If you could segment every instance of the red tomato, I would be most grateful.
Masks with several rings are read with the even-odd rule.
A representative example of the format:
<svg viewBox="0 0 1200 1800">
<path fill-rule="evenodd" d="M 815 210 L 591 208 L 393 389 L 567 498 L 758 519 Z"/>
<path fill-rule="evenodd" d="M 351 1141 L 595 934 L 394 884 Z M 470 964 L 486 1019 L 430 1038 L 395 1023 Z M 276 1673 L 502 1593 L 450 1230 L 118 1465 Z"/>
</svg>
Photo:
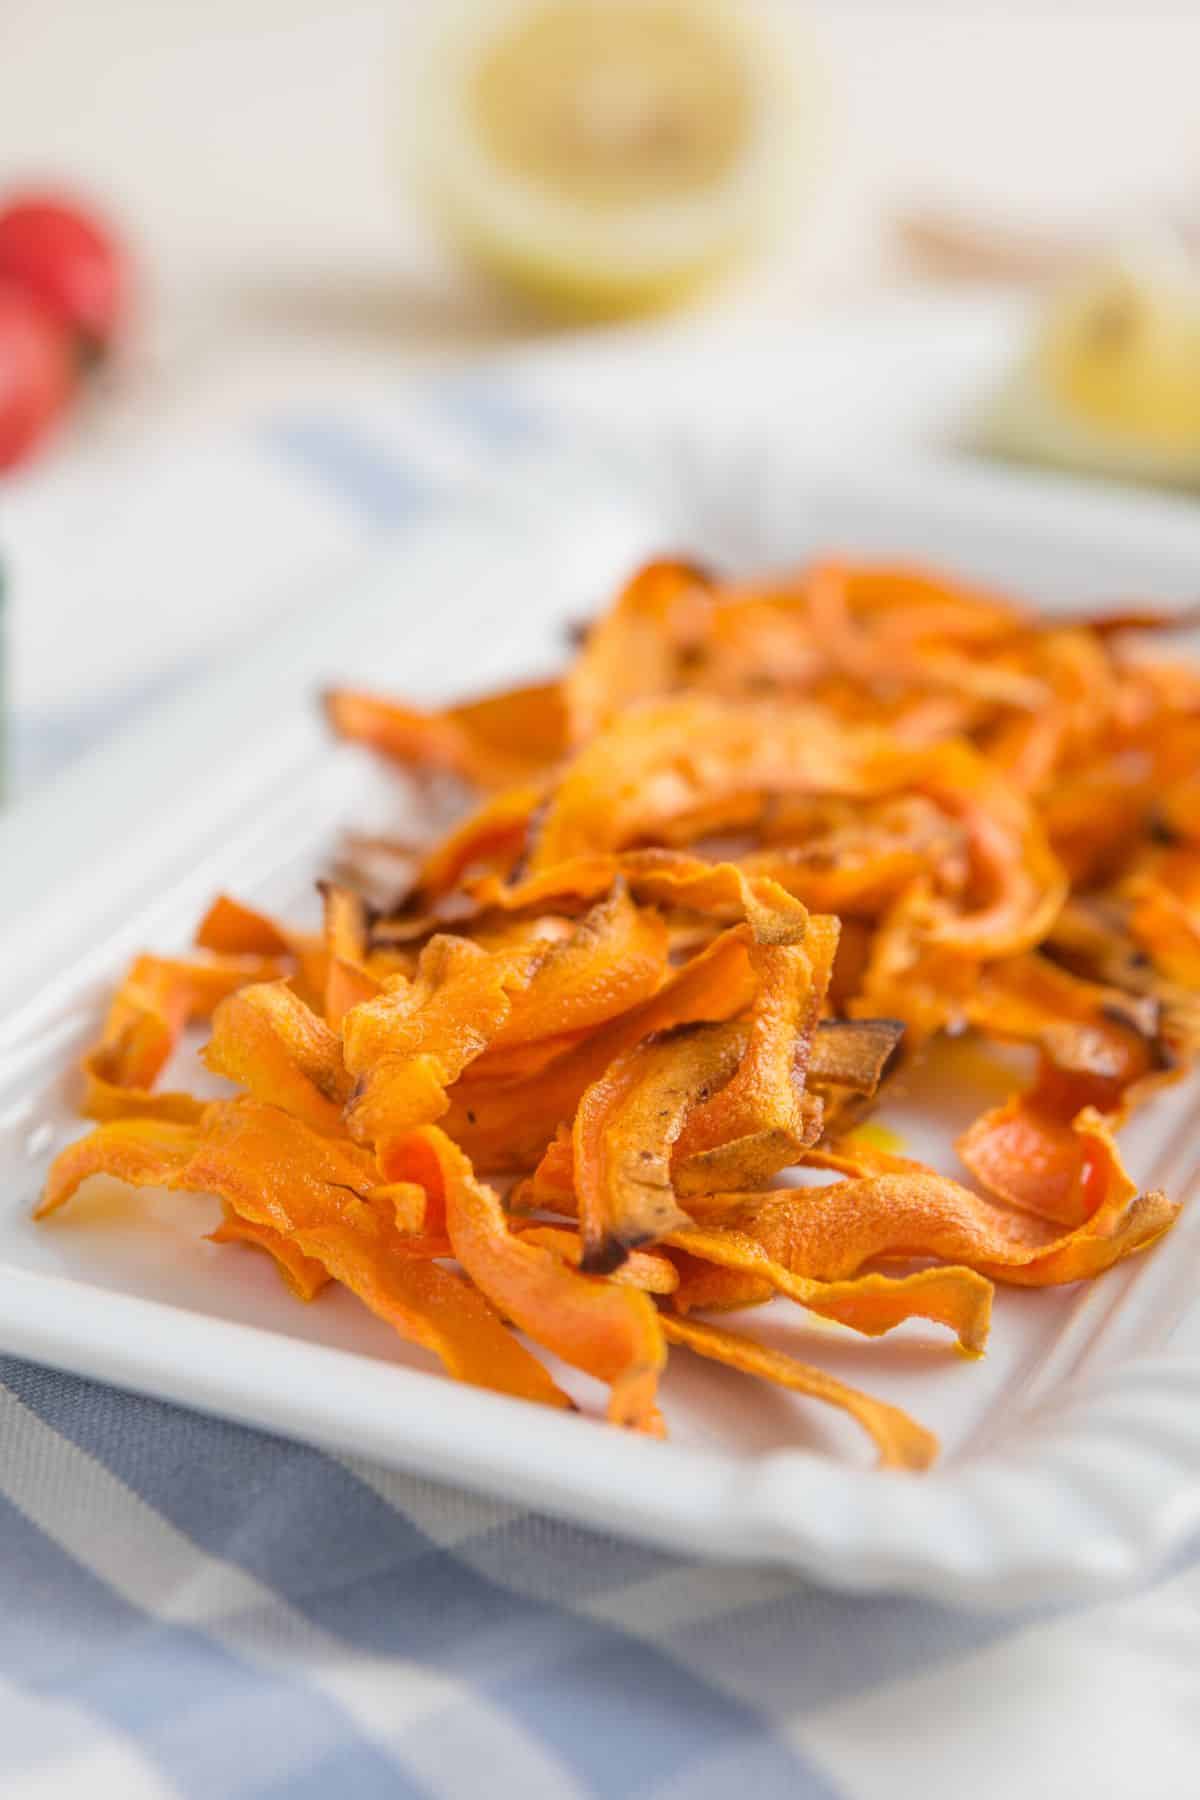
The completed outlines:
<svg viewBox="0 0 1200 1800">
<path fill-rule="evenodd" d="M 49 315 L 34 296 L 15 284 L 0 277 L 0 471 L 14 467 L 34 448 L 62 411 L 72 393 L 78 361 L 70 335 L 58 321 Z"/>
<path fill-rule="evenodd" d="M 127 304 L 128 272 L 122 248 L 102 223 L 65 199 L 46 194 L 29 194 L 16 198 L 0 211 L 0 275 L 24 286 L 57 319 L 77 333 L 85 352 L 100 352 L 112 342 L 122 324 Z"/>
</svg>

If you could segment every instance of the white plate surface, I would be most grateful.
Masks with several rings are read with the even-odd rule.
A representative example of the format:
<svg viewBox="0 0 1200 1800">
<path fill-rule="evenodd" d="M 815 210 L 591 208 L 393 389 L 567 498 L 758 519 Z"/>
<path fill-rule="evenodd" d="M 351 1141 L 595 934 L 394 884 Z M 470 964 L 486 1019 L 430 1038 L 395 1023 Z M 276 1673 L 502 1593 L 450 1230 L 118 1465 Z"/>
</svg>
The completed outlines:
<svg viewBox="0 0 1200 1800">
<path fill-rule="evenodd" d="M 1200 1214 L 1190 1209 L 1164 1247 L 1079 1290 L 999 1293 L 990 1351 L 982 1365 L 962 1362 L 932 1330 L 916 1324 L 871 1345 L 779 1303 L 753 1320 L 772 1340 L 909 1409 L 944 1438 L 941 1466 L 924 1479 L 874 1472 L 852 1429 L 809 1404 L 676 1354 L 664 1387 L 671 1442 L 648 1443 L 449 1383 L 342 1291 L 301 1308 L 258 1256 L 203 1241 L 217 1208 L 199 1197 L 131 1196 L 106 1183 L 47 1226 L 28 1218 L 51 1153 L 74 1132 L 72 1060 L 94 1031 L 107 988 L 133 949 L 182 947 L 212 891 L 223 886 L 273 909 L 303 908 L 343 825 L 394 819 L 403 799 L 362 756 L 327 744 L 311 695 L 323 680 L 357 678 L 430 700 L 555 663 L 564 621 L 595 605 L 634 558 L 670 542 L 764 566 L 831 545 L 919 554 L 1064 606 L 1108 599 L 1188 599 L 1200 561 L 1200 519 L 1179 503 L 1133 499 L 926 460 L 903 469 L 814 467 L 782 436 L 756 442 L 753 462 L 673 438 L 643 447 L 634 475 L 552 459 L 532 462 L 330 594 L 221 677 L 117 739 L 0 828 L 0 1349 L 509 1497 L 685 1552 L 787 1564 L 844 1587 L 904 1587 L 995 1606 L 1098 1592 L 1139 1578 L 1200 1522 Z M 952 1127 L 1013 1080 L 1013 1066 L 974 1067 L 961 1102 L 946 1103 L 948 1064 L 937 1058 L 889 1112 L 913 1148 L 952 1169 Z M 1137 1179 L 1185 1194 L 1200 1166 L 1194 1086 L 1164 1096 L 1126 1134 Z M 597 1390 L 569 1375 L 575 1394 L 595 1411 Z"/>
</svg>

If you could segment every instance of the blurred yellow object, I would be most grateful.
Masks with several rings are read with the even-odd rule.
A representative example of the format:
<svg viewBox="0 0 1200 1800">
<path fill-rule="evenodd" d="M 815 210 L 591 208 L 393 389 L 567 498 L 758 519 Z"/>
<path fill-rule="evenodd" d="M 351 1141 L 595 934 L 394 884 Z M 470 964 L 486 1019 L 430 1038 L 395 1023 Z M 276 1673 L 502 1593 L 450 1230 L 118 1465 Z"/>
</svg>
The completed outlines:
<svg viewBox="0 0 1200 1800">
<path fill-rule="evenodd" d="M 553 310 L 586 317 L 622 316 L 668 305 L 729 267 L 765 237 L 772 223 L 787 215 L 804 159 L 806 113 L 790 48 L 759 6 L 710 0 L 494 0 L 455 10 L 424 70 L 412 150 L 436 220 L 460 252 L 503 283 Z"/>
<path fill-rule="evenodd" d="M 1200 270 L 1181 258 L 1117 262 L 1075 281 L 1055 296 L 1040 324 L 1031 349 L 988 406 L 980 431 L 986 449 L 1137 480 L 1192 486 L 1200 485 Z"/>
</svg>

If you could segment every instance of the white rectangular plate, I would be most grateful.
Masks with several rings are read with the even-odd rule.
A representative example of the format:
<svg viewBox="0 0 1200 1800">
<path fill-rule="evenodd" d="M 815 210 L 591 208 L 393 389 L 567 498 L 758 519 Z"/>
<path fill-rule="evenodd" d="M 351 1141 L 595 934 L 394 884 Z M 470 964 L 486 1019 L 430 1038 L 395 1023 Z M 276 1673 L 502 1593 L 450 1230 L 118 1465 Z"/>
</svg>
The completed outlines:
<svg viewBox="0 0 1200 1800">
<path fill-rule="evenodd" d="M 664 1383 L 670 1443 L 647 1442 L 450 1383 L 341 1290 L 305 1309 L 288 1296 L 264 1259 L 204 1241 L 217 1209 L 203 1198 L 132 1195 L 103 1183 L 43 1227 L 29 1219 L 51 1153 L 77 1131 L 73 1066 L 125 958 L 138 947 L 180 948 L 217 887 L 287 912 L 305 906 L 344 825 L 395 818 L 403 797 L 363 756 L 328 744 L 313 698 L 322 680 L 356 679 L 432 700 L 555 664 L 565 621 L 599 604 L 629 563 L 666 543 L 777 564 L 829 545 L 916 554 L 1057 603 L 1188 598 L 1200 563 L 1200 518 L 1169 502 L 1112 497 L 946 465 L 876 473 L 815 471 L 777 444 L 748 485 L 731 529 L 731 471 L 697 453 L 685 463 L 644 448 L 634 480 L 540 459 L 410 539 L 341 592 L 325 594 L 238 666 L 116 740 L 0 827 L 0 1349 L 479 1489 L 691 1553 L 788 1564 L 845 1587 L 899 1586 L 992 1605 L 1091 1593 L 1138 1577 L 1200 1522 L 1200 1218 L 1191 1210 L 1160 1249 L 1081 1290 L 999 1293 L 989 1356 L 970 1365 L 919 1324 L 870 1345 L 779 1303 L 754 1321 L 772 1340 L 906 1407 L 943 1437 L 944 1461 L 924 1479 L 873 1472 L 851 1428 L 809 1404 L 677 1353 Z M 914 1149 L 951 1169 L 953 1128 L 1013 1081 L 1012 1067 L 987 1067 L 965 1074 L 936 1059 L 889 1112 Z M 1194 1087 L 1177 1089 L 1140 1117 L 1126 1139 L 1136 1178 L 1185 1195 L 1199 1166 Z M 584 1379 L 562 1376 L 593 1411 L 599 1396 Z"/>
</svg>

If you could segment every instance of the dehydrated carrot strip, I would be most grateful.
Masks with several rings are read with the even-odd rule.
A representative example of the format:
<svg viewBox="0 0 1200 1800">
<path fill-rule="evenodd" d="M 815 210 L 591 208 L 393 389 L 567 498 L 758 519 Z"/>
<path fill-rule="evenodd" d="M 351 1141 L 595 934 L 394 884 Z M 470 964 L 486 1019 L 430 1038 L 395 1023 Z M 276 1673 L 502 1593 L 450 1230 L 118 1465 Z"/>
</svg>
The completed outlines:
<svg viewBox="0 0 1200 1800">
<path fill-rule="evenodd" d="M 377 998 L 353 1008 L 343 1019 L 344 1065 L 357 1082 L 345 1115 L 350 1131 L 359 1141 L 374 1143 L 382 1151 L 416 1126 L 439 1117 L 448 1104 L 445 1091 L 486 1048 L 511 1012 L 513 994 L 527 984 L 543 952 L 536 948 L 492 955 L 465 939 L 438 936 L 423 950 L 415 979 L 393 976 Z"/>
<path fill-rule="evenodd" d="M 854 792 L 863 750 L 818 709 L 750 707 L 696 697 L 679 697 L 631 706 L 578 754 L 553 794 L 530 860 L 530 874 L 539 874 L 575 856 L 622 849 L 638 838 L 651 838 L 663 822 L 732 796 L 758 792 Z"/>
<path fill-rule="evenodd" d="M 224 1000 L 214 1014 L 212 1035 L 201 1056 L 211 1070 L 240 1084 L 255 1098 L 284 1109 L 318 1131 L 339 1135 L 343 1130 L 343 1110 L 351 1092 L 351 1079 L 343 1062 L 341 1042 L 334 1031 L 298 998 L 285 982 L 248 987 Z"/>
<path fill-rule="evenodd" d="M 721 1224 L 692 1225 L 671 1233 L 665 1241 L 673 1249 L 685 1252 L 687 1256 L 749 1278 L 823 1316 L 835 1319 L 868 1336 L 884 1335 L 909 1318 L 920 1317 L 949 1327 L 956 1335 L 960 1348 L 969 1355 L 982 1354 L 990 1323 L 992 1283 L 981 1274 L 966 1267 L 932 1267 L 907 1276 L 862 1275 L 846 1280 L 824 1282 L 796 1274 L 773 1259 L 753 1235 Z M 684 1278 L 675 1300 L 678 1306 L 689 1304 L 689 1284 Z"/>
<path fill-rule="evenodd" d="M 141 1110 L 149 1116 L 166 1108 L 166 1116 L 184 1120 L 196 1114 L 186 1095 L 172 1094 L 153 1095 L 150 1090 L 181 1037 L 189 1015 L 190 995 L 187 979 L 177 969 L 151 956 L 137 958 L 111 1002 L 99 1044 L 85 1056 L 83 1067 L 86 1086 L 82 1111 L 90 1116 L 117 1117 Z"/>
<path fill-rule="evenodd" d="M 1045 1103 L 1036 1088 L 1030 1095 L 1018 1095 L 979 1117 L 955 1145 L 959 1156 L 980 1184 L 1005 1203 L 1074 1229 L 1092 1217 L 1108 1197 L 1114 1178 L 1130 1189 L 1111 1132 L 1102 1114 L 1087 1106 L 1071 1118 Z"/>
<path fill-rule="evenodd" d="M 325 696 L 326 713 L 333 730 L 341 737 L 362 743 L 397 763 L 416 769 L 448 771 L 478 785 L 502 785 L 557 759 L 563 749 L 564 723 L 562 700 L 557 684 L 541 684 L 495 694 L 442 712 L 423 711 L 366 693 L 344 689 L 330 690 Z"/>
<path fill-rule="evenodd" d="M 340 689 L 327 692 L 324 699 L 327 721 L 338 736 L 358 742 L 402 764 L 467 773 L 471 763 L 470 747 L 453 719 L 438 713 L 427 713 L 363 692 Z"/>
<path fill-rule="evenodd" d="M 1133 996 L 1086 981 L 1038 957 L 1027 956 L 992 968 L 980 981 L 965 1010 L 973 1022 L 1001 1038 L 1032 1039 L 1040 1049 L 1038 1074 L 1031 1088 L 981 1116 L 958 1143 L 959 1154 L 978 1180 L 992 1193 L 1012 1204 L 1070 1226 L 1080 1223 L 1094 1203 L 1095 1185 L 1089 1180 L 1095 1133 L 1077 1124 L 1086 1106 L 1118 1120 L 1136 1096 L 1181 1072 L 1164 1035 L 1163 1011 L 1154 998 Z"/>
<path fill-rule="evenodd" d="M 320 1005 L 325 983 L 326 954 L 322 938 L 317 934 L 282 926 L 267 915 L 223 893 L 217 897 L 197 927 L 194 938 L 197 947 L 228 954 L 253 954 L 291 957 L 295 961 L 297 990 L 312 1005 Z"/>
<path fill-rule="evenodd" d="M 838 921 L 822 915 L 810 919 L 803 945 L 754 945 L 750 959 L 759 979 L 758 992 L 747 1019 L 744 1049 L 733 1077 L 689 1115 L 677 1143 L 674 1176 L 678 1193 L 687 1194 L 736 1185 L 753 1185 L 796 1161 L 799 1151 L 818 1137 L 822 1122 L 821 1105 L 803 1091 L 813 1042 L 828 986 L 838 939 Z"/>
<path fill-rule="evenodd" d="M 1167 1067 L 1171 1058 L 1162 1040 L 1162 1009 L 1152 998 L 1134 999 L 1118 990 L 1084 980 L 1039 955 L 1028 953 L 996 964 L 982 973 L 966 1003 L 966 1017 L 978 1028 L 995 1037 L 1035 1043 L 1058 1073 L 1094 1085 L 1096 1092 L 1081 1091 L 1072 1108 L 1077 1111 L 1087 1100 L 1102 1106 L 1115 1103 L 1126 1088 L 1154 1069 Z"/>
<path fill-rule="evenodd" d="M 441 1170 L 448 1231 L 458 1261 L 497 1308 L 548 1350 L 611 1385 L 609 1417 L 615 1423 L 645 1428 L 654 1417 L 657 1380 L 666 1360 L 661 1329 L 653 1303 L 642 1293 L 579 1273 L 551 1252 L 511 1232 L 495 1192 L 475 1179 L 469 1161 L 444 1133 L 431 1126 L 419 1134 L 436 1157 Z"/>
<path fill-rule="evenodd" d="M 754 1339 L 731 1333 L 713 1325 L 662 1314 L 662 1331 L 669 1343 L 678 1344 L 702 1356 L 842 1409 L 863 1426 L 878 1448 L 880 1466 L 917 1470 L 927 1468 L 937 1457 L 938 1440 L 899 1409 L 864 1394 L 820 1370 L 757 1343 Z"/>
<path fill-rule="evenodd" d="M 271 1257 L 285 1286 L 300 1300 L 311 1303 L 332 1278 L 322 1264 L 304 1254 L 292 1240 L 266 1225 L 254 1223 L 242 1217 L 226 1204 L 223 1221 L 210 1235 L 210 1241 L 220 1244 L 241 1243 L 261 1250 Z"/>
<path fill-rule="evenodd" d="M 898 1044 L 900 1029 L 895 1021 L 821 1021 L 811 1042 L 807 1070 L 811 1079 L 852 1085 L 872 1094 Z M 623 1044 L 637 1043 L 652 1031 L 668 1029 L 695 1013 L 703 1018 L 704 975 L 716 976 L 722 962 L 744 944 L 734 931 L 706 951 L 706 963 L 697 958 L 647 1008 L 623 1021 Z M 511 1111 L 504 1117 L 504 1128 L 519 1134 L 526 1166 L 541 1154 L 529 1197 L 540 1204 L 566 1204 L 574 1214 L 573 1152 L 569 1130 L 537 1129 L 540 1144 L 533 1149 L 534 1133 L 522 1133 Z M 590 1064 L 604 1069 L 593 1040 L 585 1039 L 562 1063 L 552 1090 L 548 1085 L 556 1075 L 555 1064 L 543 1070 L 542 1097 L 551 1096 L 551 1111 L 560 1111 L 562 1121 L 573 1115 L 584 1087 L 577 1086 L 580 1072 Z M 751 945 L 745 947 L 747 983 L 727 990 L 729 1010 L 738 1010 L 752 999 Z M 469 1103 L 477 1116 L 464 1121 L 467 1131 L 481 1130 L 489 1107 L 488 1095 L 471 1091 Z M 796 1157 L 790 1135 L 774 1159 L 764 1153 L 759 1163 L 771 1171 Z M 749 1027 L 740 1024 L 730 1038 L 730 1055 L 745 1056 Z M 622 1053 L 622 1042 L 615 1034 L 601 1047 L 610 1059 Z M 533 1084 L 520 1091 L 531 1107 L 538 1105 Z M 458 1107 L 467 1104 L 467 1084 L 455 1098 L 456 1131 Z M 688 1210 L 692 1210 L 702 1183 L 689 1186 Z M 793 1069 L 793 1091 L 803 1088 L 803 1070 Z M 673 1164 L 678 1177 L 679 1147 Z M 808 1130 L 802 1119 L 801 1138 Z"/>
<path fill-rule="evenodd" d="M 589 912 L 568 936 L 550 946 L 527 987 L 515 997 L 509 1017 L 492 1038 L 488 1051 L 501 1053 L 531 1042 L 591 1030 L 646 999 L 660 987 L 667 974 L 668 933 L 659 915 L 636 907 L 623 881 L 618 881 L 609 897 Z"/>
<path fill-rule="evenodd" d="M 334 1031 L 340 1030 L 345 1013 L 353 1007 L 377 996 L 381 983 L 368 969 L 370 913 L 361 895 L 332 883 L 322 883 L 321 887 L 323 906 L 323 932 L 327 961 L 323 1002 L 324 1017 Z"/>
<path fill-rule="evenodd" d="M 153 1091 L 154 1083 L 177 1046 L 187 1023 L 209 1017 L 222 999 L 248 984 L 280 973 L 280 960 L 267 956 L 223 956 L 209 960 L 164 958 L 146 955 L 137 957 L 111 1002 L 100 1042 L 83 1059 L 85 1091 L 81 1109 L 85 1116 L 98 1120 L 137 1116 L 187 1122 L 198 1117 L 203 1105 L 185 1093 Z"/>
<path fill-rule="evenodd" d="M 874 731 L 848 731 L 818 708 L 753 708 L 693 697 L 653 702 L 631 709 L 584 749 L 569 768 L 549 804 L 530 862 L 530 875 L 539 875 L 574 857 L 619 849 L 705 802 L 740 794 L 826 793 L 874 797 L 905 791 L 926 793 L 965 827 L 984 903 L 970 912 L 943 906 L 931 926 L 938 939 L 983 956 L 1023 949 L 1043 936 L 1066 895 L 1066 881 L 1027 802 L 964 743 L 947 743 L 908 751 Z"/>
<path fill-rule="evenodd" d="M 483 1295 L 429 1257 L 423 1243 L 405 1241 L 385 1208 L 372 1205 L 361 1153 L 319 1135 L 276 1109 L 246 1101 L 209 1108 L 197 1147 L 170 1185 L 217 1195 L 242 1218 L 280 1233 L 347 1287 L 406 1338 L 434 1352 L 457 1379 L 559 1407 L 569 1404 L 539 1363 L 510 1335 Z"/>
<path fill-rule="evenodd" d="M 629 1250 L 661 1240 L 688 1218 L 677 1202 L 671 1176 L 672 1152 L 690 1112 L 733 1075 L 744 1048 L 746 1034 L 728 1026 L 686 1029 L 648 1040 L 618 1058 L 581 1097 L 573 1126 L 574 1181 L 584 1248 L 583 1268 L 601 1274 L 618 1267 Z"/>
<path fill-rule="evenodd" d="M 52 1164 L 34 1217 L 47 1217 L 69 1201 L 87 1178 L 101 1173 L 135 1186 L 169 1187 L 193 1154 L 198 1141 L 199 1125 L 136 1117 L 109 1121 L 62 1149 Z"/>
<path fill-rule="evenodd" d="M 864 587 L 880 595 L 886 582 L 892 586 L 891 604 L 900 596 L 894 590 L 900 586 L 904 600 L 911 600 L 912 586 L 893 574 L 883 577 L 871 571 L 857 571 L 837 562 L 816 565 L 808 574 L 807 599 L 813 632 L 836 667 L 859 683 L 893 686 L 900 681 L 926 686 L 947 686 L 957 693 L 970 692 L 987 701 L 1023 708 L 1036 707 L 1048 698 L 1044 686 L 1023 672 L 974 662 L 967 657 L 936 649 L 927 640 L 941 634 L 954 616 L 954 597 L 945 593 L 929 607 L 906 605 L 899 612 L 902 632 L 887 629 L 896 622 L 895 614 L 883 613 L 871 631 L 853 616 L 853 603 Z M 1000 627 L 999 635 L 1008 636 L 1017 628 L 1017 616 L 1011 612 Z"/>
<path fill-rule="evenodd" d="M 195 940 L 198 947 L 222 953 L 281 955 L 291 954 L 295 934 L 278 925 L 267 915 L 249 907 L 228 894 L 220 894 L 213 902 L 196 929 Z"/>
<path fill-rule="evenodd" d="M 1173 1222 L 1178 1210 L 1157 1193 L 1139 1197 L 1117 1164 L 1110 1163 L 1105 1197 L 1093 1215 L 1075 1230 L 1062 1235 L 1042 1220 L 995 1205 L 952 1180 L 926 1172 L 883 1174 L 817 1188 L 726 1197 L 723 1211 L 711 1199 L 708 1224 L 752 1237 L 773 1261 L 795 1273 L 824 1281 L 848 1280 L 870 1263 L 930 1258 L 971 1267 L 991 1280 L 1025 1286 L 1047 1286 L 1088 1279 L 1153 1243 Z M 718 1303 L 705 1288 L 702 1277 L 682 1288 L 687 1305 L 729 1304 L 727 1289 Z"/>
<path fill-rule="evenodd" d="M 807 934 L 808 909 L 769 875 L 748 875 L 736 862 L 705 863 L 668 852 L 645 851 L 628 853 L 621 858 L 622 873 L 640 899 L 705 913 L 721 919 L 745 918 L 758 942 L 765 944 L 790 944 L 798 942 Z"/>
<path fill-rule="evenodd" d="M 574 1148 L 571 1128 L 562 1125 L 546 1149 L 532 1175 L 514 1188 L 509 1198 L 510 1210 L 532 1212 L 540 1209 L 576 1218 L 578 1210 L 574 1179 Z M 801 1147 L 796 1160 L 804 1166 L 835 1171 L 855 1177 L 885 1173 L 935 1173 L 931 1169 L 906 1157 L 883 1151 L 852 1138 L 823 1140 L 819 1145 Z M 686 1195 L 686 1212 L 696 1220 L 720 1219 L 723 1213 L 746 1194 L 745 1188 L 735 1193 L 689 1191 Z M 815 1044 L 820 1045 L 823 1035 L 819 1033 Z M 677 1180 L 679 1171 L 673 1168 L 673 1178 Z"/>
<path fill-rule="evenodd" d="M 710 625 L 713 583 L 705 571 L 688 562 L 664 560 L 649 563 L 637 571 L 608 614 L 589 630 L 586 642 L 566 681 L 565 694 L 570 740 L 576 745 L 587 740 L 616 713 L 636 699 L 668 693 L 685 678 L 693 649 L 704 637 Z"/>
<path fill-rule="evenodd" d="M 483 696 L 453 708 L 453 716 L 472 745 L 472 779 L 485 784 L 516 780 L 530 774 L 537 774 L 556 763 L 565 754 L 567 726 L 565 701 L 561 683 L 554 681 L 515 687 Z"/>
<path fill-rule="evenodd" d="M 474 1080 L 471 1071 L 453 1088 L 444 1128 L 469 1151 L 477 1166 L 488 1171 L 526 1171 L 535 1164 L 560 1124 L 572 1119 L 583 1093 L 617 1058 L 651 1034 L 696 1022 L 719 1021 L 741 1012 L 753 996 L 754 985 L 748 957 L 750 931 L 745 925 L 730 928 L 682 968 L 646 1001 L 602 1026 L 532 1077 L 509 1080 Z"/>
<path fill-rule="evenodd" d="M 631 1251 L 617 1270 L 613 1270 L 610 1277 L 615 1284 L 634 1287 L 644 1292 L 663 1295 L 673 1293 L 679 1285 L 678 1271 L 667 1255 L 650 1251 Z M 534 1224 L 520 1228 L 517 1234 L 523 1241 L 551 1250 L 573 1266 L 578 1267 L 583 1255 L 582 1239 L 577 1232 L 564 1227 Z"/>
<path fill-rule="evenodd" d="M 760 942 L 797 942 L 803 937 L 808 916 L 806 907 L 769 874 L 748 874 L 740 865 L 726 861 L 713 863 L 680 851 L 651 849 L 587 854 L 571 858 L 539 874 L 528 875 L 514 883 L 505 883 L 491 875 L 472 884 L 472 897 L 481 908 L 500 907 L 513 910 L 573 900 L 587 900 L 606 892 L 618 881 L 623 881 L 639 901 L 693 910 L 724 921 L 746 919 Z"/>
<path fill-rule="evenodd" d="M 874 1096 L 893 1064 L 903 1041 L 905 1026 L 900 1019 L 820 1019 L 811 1042 L 808 1064 L 808 1081 L 845 1087 L 866 1097 Z"/>
<path fill-rule="evenodd" d="M 507 878 L 526 844 L 531 822 L 543 803 L 547 789 L 542 781 L 510 787 L 489 798 L 452 830 L 424 857 L 414 886 L 413 909 L 428 908 L 469 877 L 481 880 L 485 869 L 496 879 Z M 379 941 L 386 933 L 386 927 L 375 926 L 372 941 Z M 599 890 L 611 885 L 611 877 Z"/>
<path fill-rule="evenodd" d="M 1129 918 L 1129 934 L 1168 979 L 1194 990 L 1200 986 L 1200 850 L 1190 848 L 1173 850 L 1149 872 L 1132 877 L 1124 886 L 1132 905 Z"/>
</svg>

